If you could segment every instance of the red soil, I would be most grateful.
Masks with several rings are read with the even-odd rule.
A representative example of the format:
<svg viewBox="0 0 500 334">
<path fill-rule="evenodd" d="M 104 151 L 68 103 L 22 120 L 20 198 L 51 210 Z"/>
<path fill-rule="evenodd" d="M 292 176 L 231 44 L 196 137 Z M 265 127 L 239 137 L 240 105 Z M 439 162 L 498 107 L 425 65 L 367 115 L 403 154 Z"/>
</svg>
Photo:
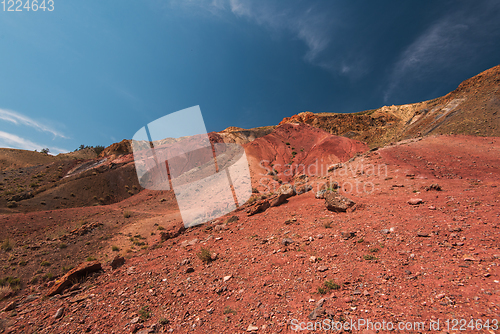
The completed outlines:
<svg viewBox="0 0 500 334">
<path fill-rule="evenodd" d="M 316 320 L 321 322 L 329 316 L 336 321 L 367 319 L 376 322 L 424 321 L 428 332 L 430 321 L 440 319 L 440 331 L 447 332 L 444 321 L 454 319 L 494 320 L 500 318 L 500 280 L 499 215 L 500 139 L 457 136 L 443 136 L 402 143 L 367 153 L 325 176 L 310 176 L 309 182 L 324 182 L 331 178 L 341 184 L 340 192 L 357 203 L 353 210 L 343 214 L 326 211 L 324 201 L 315 199 L 312 192 L 292 197 L 287 203 L 250 217 L 242 210 L 234 213 L 240 220 L 225 225 L 223 217 L 213 222 L 188 229 L 180 236 L 161 243 L 156 224 L 166 227 L 179 221 L 170 200 L 159 202 L 170 194 L 144 191 L 120 203 L 104 206 L 1 216 L 2 237 L 16 229 L 27 230 L 26 240 L 32 241 L 44 226 L 64 225 L 83 214 L 87 220 L 103 223 L 103 229 L 114 232 L 110 240 L 97 240 L 97 229 L 92 240 L 104 247 L 97 256 L 104 263 L 104 273 L 80 282 L 76 289 L 47 299 L 42 298 L 48 290 L 46 284 L 25 284 L 16 296 L 0 302 L 1 308 L 16 300 L 17 307 L 0 315 L 7 333 L 58 333 L 89 332 L 124 333 L 137 331 L 150 332 L 237 333 L 255 325 L 258 333 L 292 333 L 294 319 L 305 323 L 321 298 L 325 298 Z M 24 251 L 22 237 L 11 236 L 17 241 L 12 251 L 2 253 L 4 264 L 11 263 L 5 258 L 12 256 L 38 263 L 45 255 Z M 125 253 L 126 247 L 131 247 L 126 235 L 136 233 L 134 228 L 148 234 L 149 249 Z M 109 248 L 121 239 L 124 245 L 119 252 L 127 256 L 124 267 L 114 270 L 107 264 L 115 252 Z M 287 162 L 291 155 L 277 145 L 287 134 L 284 126 L 283 137 L 267 139 L 277 153 L 276 162 Z M 247 155 L 272 159 L 272 153 L 263 149 L 265 144 L 247 145 Z M 218 254 L 216 261 L 205 265 L 197 256 L 202 246 Z M 321 142 L 291 137 L 289 146 L 299 150 Z M 327 279 L 339 285 L 339 289 L 324 287 Z M 424 204 L 408 205 L 411 198 L 420 198 Z M 438 184 L 442 191 L 424 190 L 432 184 Z M 132 211 L 131 219 L 120 216 L 123 210 Z M 53 252 L 73 256 L 72 252 L 61 249 Z M 52 251 L 61 240 L 54 238 L 51 242 Z M 68 239 L 68 249 L 79 240 Z M 61 307 L 63 312 L 59 318 L 53 317 Z M 284 238 L 293 242 L 285 247 Z M 82 258 L 76 253 L 74 263 Z"/>
</svg>

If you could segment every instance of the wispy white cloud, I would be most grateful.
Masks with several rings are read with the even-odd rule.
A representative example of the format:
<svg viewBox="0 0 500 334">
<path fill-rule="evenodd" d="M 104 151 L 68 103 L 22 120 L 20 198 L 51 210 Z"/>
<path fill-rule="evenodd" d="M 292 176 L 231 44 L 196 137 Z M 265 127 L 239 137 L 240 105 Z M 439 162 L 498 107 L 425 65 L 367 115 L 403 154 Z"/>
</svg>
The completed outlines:
<svg viewBox="0 0 500 334">
<path fill-rule="evenodd" d="M 483 47 L 487 44 L 480 42 L 495 39 L 494 37 L 500 38 L 500 21 L 487 18 L 494 10 L 498 11 L 500 2 L 485 1 L 474 5 L 473 12 L 462 9 L 447 14 L 438 20 L 412 42 L 401 54 L 392 69 L 389 79 L 389 83 L 384 93 L 384 99 L 386 103 L 397 91 L 408 89 L 407 82 L 426 81 L 431 77 L 451 71 L 459 66 L 463 68 L 472 65 L 477 58 L 477 47 Z"/>
<path fill-rule="evenodd" d="M 332 22 L 332 11 L 326 12 L 321 10 L 321 8 L 312 5 L 302 8 L 298 8 L 289 3 L 275 2 L 270 1 L 257 3 L 257 2 L 245 0 L 230 0 L 229 3 L 231 10 L 235 15 L 253 20 L 258 24 L 272 29 L 287 30 L 293 33 L 296 37 L 304 42 L 307 46 L 308 50 L 304 57 L 307 62 L 315 63 L 319 54 L 331 43 L 331 33 L 330 29 Z"/>
<path fill-rule="evenodd" d="M 29 150 L 33 151 L 34 149 L 39 151 L 44 148 L 48 148 L 52 154 L 64 153 L 68 153 L 68 150 L 56 147 L 39 144 L 13 134 L 1 131 L 0 132 L 0 147 L 20 149 Z"/>
<path fill-rule="evenodd" d="M 337 14 L 334 6 L 330 3 L 325 4 L 308 2 L 292 1 L 287 2 L 272 0 L 263 1 L 243 0 L 171 0 L 171 4 L 176 7 L 188 8 L 190 13 L 197 13 L 201 10 L 221 18 L 230 13 L 239 18 L 244 18 L 260 26 L 266 27 L 274 36 L 289 32 L 296 39 L 301 41 L 308 47 L 303 57 L 305 61 L 313 65 L 318 66 L 332 73 L 353 77 L 358 77 L 364 73 L 363 61 L 346 56 L 345 50 L 336 50 L 335 39 L 340 32 L 338 27 L 345 23 Z"/>
<path fill-rule="evenodd" d="M 68 138 L 63 134 L 47 125 L 33 119 L 27 116 L 15 111 L 3 109 L 0 108 L 0 120 L 6 121 L 18 125 L 24 125 L 35 129 L 39 131 L 51 133 L 55 137 Z"/>
</svg>

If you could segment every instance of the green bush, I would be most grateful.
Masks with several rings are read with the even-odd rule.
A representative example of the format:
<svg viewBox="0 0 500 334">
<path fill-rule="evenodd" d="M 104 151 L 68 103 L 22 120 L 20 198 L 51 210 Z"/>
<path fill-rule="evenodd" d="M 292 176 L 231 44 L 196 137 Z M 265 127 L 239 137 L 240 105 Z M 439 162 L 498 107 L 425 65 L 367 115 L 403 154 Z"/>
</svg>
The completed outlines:
<svg viewBox="0 0 500 334">
<path fill-rule="evenodd" d="M 208 263 L 212 261 L 210 249 L 208 248 L 201 247 L 200 252 L 197 253 L 197 257 L 203 262 Z"/>
</svg>

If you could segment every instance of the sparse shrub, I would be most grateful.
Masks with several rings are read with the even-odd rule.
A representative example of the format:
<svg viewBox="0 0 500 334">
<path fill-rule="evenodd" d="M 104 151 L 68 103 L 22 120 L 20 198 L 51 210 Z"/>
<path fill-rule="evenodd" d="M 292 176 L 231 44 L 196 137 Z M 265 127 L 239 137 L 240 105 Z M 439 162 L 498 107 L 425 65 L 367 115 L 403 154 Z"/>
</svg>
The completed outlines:
<svg viewBox="0 0 500 334">
<path fill-rule="evenodd" d="M 197 257 L 203 262 L 208 263 L 212 261 L 210 249 L 208 248 L 201 247 L 200 252 L 197 253 Z"/>
<path fill-rule="evenodd" d="M 71 266 L 63 266 L 62 269 L 63 272 L 67 272 L 74 268 L 74 267 L 70 265 Z"/>
<path fill-rule="evenodd" d="M 1 245 L 1 249 L 5 251 L 9 251 L 12 250 L 13 247 L 8 238 L 6 238 L 2 243 Z"/>
<path fill-rule="evenodd" d="M 373 248 L 369 249 L 370 252 L 375 253 L 379 251 L 379 248 Z"/>
<path fill-rule="evenodd" d="M 44 279 L 45 280 L 49 281 L 51 280 L 55 277 L 54 276 L 51 272 L 46 273 L 43 277 Z"/>
<path fill-rule="evenodd" d="M 158 322 L 160 325 L 164 326 L 169 324 L 169 320 L 163 317 L 159 319 Z"/>
<path fill-rule="evenodd" d="M 118 246 L 114 245 L 112 247 L 112 251 L 119 251 L 120 249 Z"/>
<path fill-rule="evenodd" d="M 91 256 L 90 256 L 86 258 L 86 261 L 91 262 L 89 261 L 94 261 L 97 259 L 95 257 Z"/>
<path fill-rule="evenodd" d="M 230 314 L 230 313 L 235 315 L 237 314 L 236 310 L 233 310 L 230 306 L 226 306 L 223 312 L 223 314 Z"/>
<path fill-rule="evenodd" d="M 358 240 L 357 243 L 363 243 L 364 241 L 364 239 L 362 238 Z"/>
<path fill-rule="evenodd" d="M 63 249 L 67 248 L 67 244 L 63 243 L 61 243 L 60 245 L 59 243 L 59 248 L 62 249 Z"/>
<path fill-rule="evenodd" d="M 14 293 L 13 289 L 9 286 L 0 286 L 0 301 L 10 296 Z"/>
<path fill-rule="evenodd" d="M 368 254 L 363 256 L 364 259 L 369 261 L 371 260 L 375 260 L 377 259 L 374 255 Z"/>
<path fill-rule="evenodd" d="M 166 229 L 162 226 L 159 226 L 158 225 L 157 230 L 161 230 L 159 231 Z"/>
<path fill-rule="evenodd" d="M 318 287 L 318 293 L 321 294 L 325 294 L 332 290 L 336 290 L 340 289 L 340 285 L 336 284 L 333 280 L 326 280 L 323 285 L 323 286 Z"/>
<path fill-rule="evenodd" d="M 101 145 L 98 145 L 93 148 L 96 154 L 99 156 L 104 149 L 105 149 L 105 147 Z"/>
<path fill-rule="evenodd" d="M 134 195 L 134 192 L 132 190 L 128 190 L 127 193 L 130 195 Z"/>
<path fill-rule="evenodd" d="M 326 228 L 330 228 L 332 227 L 332 223 L 331 221 L 328 221 L 324 222 L 323 226 Z"/>
<path fill-rule="evenodd" d="M 138 246 L 142 246 L 146 245 L 145 242 L 140 241 L 139 239 L 143 238 L 139 235 L 137 235 L 133 237 L 130 237 L 130 241 L 134 244 L 132 245 Z"/>
<path fill-rule="evenodd" d="M 332 290 L 336 290 L 340 289 L 340 285 L 336 284 L 333 280 L 329 280 L 325 281 L 324 285 L 327 289 Z"/>
<path fill-rule="evenodd" d="M 9 208 L 13 208 L 17 207 L 17 202 L 15 201 L 10 201 L 7 203 L 7 207 Z"/>
<path fill-rule="evenodd" d="M 28 262 L 29 261 L 23 260 L 21 260 L 18 264 L 21 266 L 26 266 Z"/>
<path fill-rule="evenodd" d="M 285 142 L 285 144 L 289 146 L 291 144 L 289 142 Z"/>
<path fill-rule="evenodd" d="M 148 306 L 143 306 L 138 312 L 139 315 L 142 320 L 146 320 L 150 318 L 151 317 L 151 313 Z"/>
<path fill-rule="evenodd" d="M 35 182 L 32 182 L 28 185 L 32 188 L 36 188 L 39 187 L 39 184 Z"/>
<path fill-rule="evenodd" d="M 130 218 L 131 216 L 131 212 L 129 211 L 125 211 L 123 214 L 124 218 Z"/>
<path fill-rule="evenodd" d="M 0 279 L 0 287 L 8 287 L 12 289 L 10 290 L 16 290 L 20 289 L 20 283 L 21 283 L 19 278 L 10 276 L 7 276 L 7 277 Z"/>
<path fill-rule="evenodd" d="M 49 266 L 52 264 L 48 261 L 44 260 L 39 264 L 42 266 Z"/>
</svg>

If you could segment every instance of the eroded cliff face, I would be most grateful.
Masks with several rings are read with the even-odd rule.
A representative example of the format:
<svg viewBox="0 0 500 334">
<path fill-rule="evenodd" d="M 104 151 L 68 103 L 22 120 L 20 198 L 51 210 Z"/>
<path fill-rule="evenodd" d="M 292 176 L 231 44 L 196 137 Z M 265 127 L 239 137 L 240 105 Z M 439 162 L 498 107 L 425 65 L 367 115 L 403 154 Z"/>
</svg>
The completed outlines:
<svg viewBox="0 0 500 334">
<path fill-rule="evenodd" d="M 442 97 L 427 101 L 396 106 L 386 106 L 376 109 L 351 114 L 325 113 L 314 114 L 310 112 L 304 112 L 284 119 L 280 124 L 289 123 L 305 123 L 316 127 L 335 135 L 339 135 L 367 142 L 371 147 L 384 145 L 390 142 L 434 134 L 458 134 L 488 136 L 500 136 L 500 116 L 498 112 L 500 108 L 500 65 L 483 72 L 461 83 L 457 89 Z"/>
</svg>

